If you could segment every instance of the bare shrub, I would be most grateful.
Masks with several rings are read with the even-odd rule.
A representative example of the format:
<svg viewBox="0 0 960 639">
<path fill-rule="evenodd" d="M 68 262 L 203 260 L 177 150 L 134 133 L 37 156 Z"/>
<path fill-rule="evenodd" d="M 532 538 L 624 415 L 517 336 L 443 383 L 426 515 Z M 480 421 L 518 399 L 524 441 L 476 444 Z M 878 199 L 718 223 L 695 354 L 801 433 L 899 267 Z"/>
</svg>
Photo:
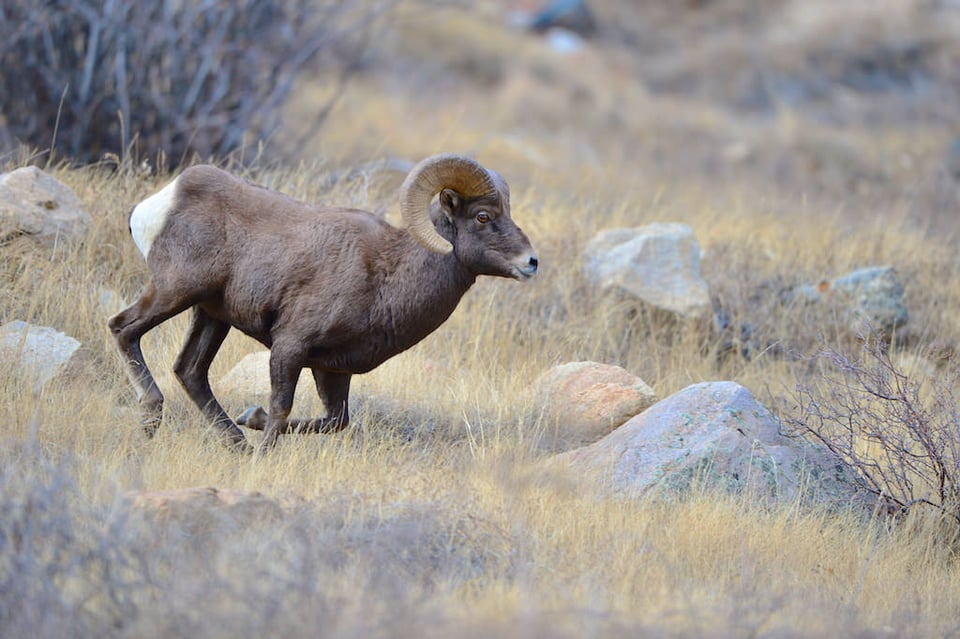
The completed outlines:
<svg viewBox="0 0 960 639">
<path fill-rule="evenodd" d="M 143 586 L 144 565 L 138 555 L 129 552 L 131 539 L 124 531 L 124 519 L 116 518 L 107 522 L 103 510 L 86 503 L 80 498 L 77 485 L 71 474 L 76 463 L 68 458 L 54 459 L 39 453 L 35 445 L 5 447 L 0 452 L 0 580 L 0 636 L 65 637 L 109 636 L 102 633 L 103 628 L 118 628 L 135 609 L 135 601 Z"/>
<path fill-rule="evenodd" d="M 223 156 L 241 147 L 245 140 L 265 141 L 277 127 L 280 110 L 300 70 L 309 64 L 316 73 L 328 73 L 339 84 L 360 65 L 372 27 L 391 3 L 368 3 L 357 0 L 243 0 L 239 2 L 165 0 L 143 4 L 129 0 L 55 0 L 39 3 L 28 0 L 13 0 L 0 5 L 0 151 L 15 141 L 38 148 L 49 147 L 78 161 L 98 160 L 106 154 L 123 155 L 135 143 L 147 154 L 161 152 L 178 162 L 192 152 L 202 157 Z M 330 104 L 317 106 L 319 123 Z"/>
<path fill-rule="evenodd" d="M 159 636 L 164 637 L 315 637 L 319 627 L 327 637 L 404 636 L 396 628 L 439 628 L 434 636 L 455 637 L 453 620 L 425 597 L 432 592 L 443 596 L 465 587 L 512 576 L 516 541 L 491 519 L 470 512 L 453 494 L 415 501 L 364 503 L 352 489 L 313 503 L 292 501 L 277 518 L 246 518 L 225 511 L 160 513 L 136 508 L 120 493 L 110 502 L 111 487 L 101 478 L 102 496 L 88 495 L 81 478 L 90 476 L 89 460 L 50 454 L 34 441 L 19 443 L 0 440 L 0 637 L 62 638 Z"/>
<path fill-rule="evenodd" d="M 935 379 L 913 379 L 893 362 L 887 344 L 880 339 L 870 338 L 863 341 L 860 357 L 852 357 L 832 349 L 824 349 L 813 360 L 815 381 L 798 383 L 794 397 L 796 404 L 793 414 L 785 416 L 785 422 L 802 434 L 821 442 L 850 468 L 860 487 L 878 498 L 879 505 L 892 514 L 904 514 L 917 505 L 928 506 L 960 523 L 960 414 L 955 396 L 956 374 L 948 371 Z"/>
</svg>

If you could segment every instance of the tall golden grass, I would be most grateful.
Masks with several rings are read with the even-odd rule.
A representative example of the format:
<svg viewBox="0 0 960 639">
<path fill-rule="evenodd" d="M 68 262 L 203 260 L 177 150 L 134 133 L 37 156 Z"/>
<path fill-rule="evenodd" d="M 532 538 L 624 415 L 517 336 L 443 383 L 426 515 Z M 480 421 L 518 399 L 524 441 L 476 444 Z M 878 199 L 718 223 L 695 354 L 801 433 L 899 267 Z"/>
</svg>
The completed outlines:
<svg viewBox="0 0 960 639">
<path fill-rule="evenodd" d="M 35 396 L 12 380 L 3 385 L 0 417 L 4 426 L 4 572 L 8 579 L 49 579 L 64 616 L 54 635 L 80 612 L 93 632 L 140 633 L 158 623 L 164 634 L 246 634 L 271 622 L 295 635 L 312 633 L 311 623 L 332 624 L 332 634 L 506 634 L 555 636 L 660 634 L 670 636 L 827 635 L 881 632 L 910 636 L 946 635 L 957 628 L 959 573 L 951 544 L 943 544 L 940 525 L 917 514 L 895 525 L 842 512 L 798 512 L 791 504 L 773 512 L 705 487 L 684 499 L 668 503 L 603 498 L 576 484 L 544 484 L 528 476 L 541 426 L 530 418 L 525 391 L 533 377 L 553 363 L 587 358 L 621 364 L 644 377 L 663 395 L 705 379 L 735 379 L 761 395 L 787 396 L 799 367 L 773 355 L 719 360 L 712 356 L 710 335 L 697 328 L 645 325 L 656 316 L 631 316 L 619 302 L 584 289 L 577 256 L 593 229 L 663 218 L 680 200 L 706 251 L 706 273 L 713 286 L 739 301 L 767 277 L 821 274 L 880 260 L 904 264 L 911 291 L 938 288 L 949 247 L 940 240 L 886 227 L 887 242 L 867 230 L 845 234 L 843 220 L 818 219 L 787 234 L 775 210 L 743 202 L 721 214 L 707 203 L 669 190 L 638 219 L 623 219 L 631 204 L 595 196 L 572 205 L 534 187 L 516 194 L 515 213 L 540 249 L 544 274 L 536 283 L 480 281 L 447 324 L 419 346 L 356 381 L 354 396 L 400 398 L 436 415 L 437 429 L 402 431 L 386 416 L 360 411 L 355 427 L 337 436 L 290 436 L 264 458 L 235 457 L 205 436 L 205 425 L 169 373 L 185 323 L 176 320 L 148 334 L 143 347 L 168 398 L 166 422 L 154 441 L 141 436 L 134 401 L 104 323 L 110 311 L 96 299 L 101 286 L 132 299 L 147 274 L 126 233 L 126 210 L 160 182 L 152 177 L 127 177 L 99 169 L 57 168 L 54 173 L 77 190 L 96 219 L 84 243 L 45 251 L 23 239 L 5 247 L 3 321 L 19 318 L 60 329 L 82 340 L 84 365 L 73 377 Z M 211 485 L 303 497 L 289 523 L 241 530 L 223 526 L 193 539 L 140 530 L 136 539 L 98 539 L 122 491 Z M 57 557 L 89 554 L 113 543 L 164 576 L 152 580 L 127 572 L 119 558 L 100 557 L 108 572 L 84 564 L 78 574 L 57 572 Z M 109 579 L 128 596 L 120 631 L 107 628 L 111 608 L 96 599 L 73 600 L 73 593 L 97 590 Z M 937 337 L 940 297 L 911 294 L 912 320 L 922 337 Z M 307 197 L 310 178 L 325 169 L 299 168 L 256 176 Z M 817 338 L 798 309 L 777 307 L 780 338 Z M 211 373 L 215 381 L 256 344 L 231 334 Z M 15 573 L 25 534 L 34 536 L 36 573 Z M 187 592 L 218 588 L 210 615 Z M 290 586 L 282 572 L 310 559 L 311 573 Z M 45 503 L 42 487 L 53 480 L 64 483 L 62 500 Z M 350 184 L 323 196 L 350 201 L 363 200 Z M 225 397 L 231 413 L 244 408 L 244 397 Z M 225 619 L 248 619 L 250 630 L 226 624 Z M 270 621 L 269 607 L 279 605 L 284 621 Z M 37 521 L 33 509 L 45 510 L 52 521 Z M 296 408 L 307 414 L 320 410 L 314 402 Z M 165 588 L 183 588 L 182 596 L 169 596 Z M 342 553 L 336 560 L 311 553 Z"/>
</svg>

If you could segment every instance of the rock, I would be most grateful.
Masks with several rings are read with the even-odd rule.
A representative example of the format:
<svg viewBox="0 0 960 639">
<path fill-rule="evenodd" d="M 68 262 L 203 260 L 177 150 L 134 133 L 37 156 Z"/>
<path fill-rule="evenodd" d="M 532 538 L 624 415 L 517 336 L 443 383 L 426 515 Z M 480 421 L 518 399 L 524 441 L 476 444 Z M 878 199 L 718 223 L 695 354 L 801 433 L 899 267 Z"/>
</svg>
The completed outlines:
<svg viewBox="0 0 960 639">
<path fill-rule="evenodd" d="M 222 393 L 238 396 L 251 403 L 268 404 L 270 391 L 269 368 L 270 351 L 259 351 L 245 356 L 227 373 L 220 379 L 219 384 Z"/>
<path fill-rule="evenodd" d="M 546 464 L 552 473 L 561 472 L 595 481 L 611 492 L 641 495 L 649 492 L 670 493 L 682 492 L 697 482 L 732 492 L 750 492 L 767 501 L 789 502 L 801 495 L 804 501 L 847 502 L 855 495 L 842 466 L 823 449 L 798 438 L 789 438 L 780 434 L 777 421 L 745 388 L 733 382 L 708 382 L 693 385 L 659 402 L 594 444 L 555 456 Z"/>
<path fill-rule="evenodd" d="M 269 368 L 270 351 L 259 351 L 246 355 L 227 373 L 219 380 L 218 387 L 221 394 L 232 396 L 248 404 L 252 405 L 269 406 L 270 389 Z M 301 373 L 297 388 L 297 402 L 305 402 L 308 398 L 307 394 L 315 397 L 315 384 L 309 371 L 304 369 Z"/>
<path fill-rule="evenodd" d="M 896 330 L 903 327 L 908 322 L 908 312 L 904 302 L 904 288 L 893 266 L 877 266 L 859 269 L 831 280 L 826 280 L 815 286 L 809 285 L 799 287 L 794 292 L 794 297 L 811 302 L 823 302 L 838 305 L 847 317 L 850 329 L 856 333 L 879 331 L 887 335 L 893 335 Z"/>
<path fill-rule="evenodd" d="M 655 403 L 658 398 L 655 392 L 640 378 L 620 367 L 585 361 L 562 364 L 554 367 L 537 377 L 532 386 L 534 410 L 542 411 L 548 434 L 545 443 L 551 450 L 559 450 L 594 442 Z"/>
<path fill-rule="evenodd" d="M 54 378 L 65 371 L 74 359 L 81 345 L 79 341 L 52 328 L 28 325 L 25 321 L 16 320 L 0 327 L 0 362 L 6 370 L 15 372 L 34 393 L 38 393 Z"/>
<path fill-rule="evenodd" d="M 555 53 L 563 55 L 570 55 L 581 51 L 584 45 L 583 41 L 580 36 L 573 32 L 565 29 L 550 29 L 545 36 L 547 44 Z"/>
<path fill-rule="evenodd" d="M 595 32 L 597 27 L 593 16 L 585 0 L 550 0 L 534 15 L 530 19 L 528 27 L 533 32 L 545 32 L 560 29 L 574 33 L 580 36 L 589 36 Z"/>
<path fill-rule="evenodd" d="M 123 501 L 131 512 L 150 520 L 178 524 L 197 531 L 209 531 L 219 525 L 226 525 L 231 528 L 281 520 L 285 510 L 279 502 L 255 491 L 228 489 L 219 489 L 211 487 L 193 487 L 161 491 L 131 491 L 125 494 Z"/>
<path fill-rule="evenodd" d="M 700 265 L 701 251 L 689 225 L 674 223 L 657 223 L 641 227 L 608 230 L 600 233 L 589 242 L 584 253 L 584 273 L 590 282 L 605 289 L 617 288 L 644 302 L 685 319 L 701 320 L 710 316 L 712 309 L 708 287 L 701 275 Z"/>
<path fill-rule="evenodd" d="M 55 178 L 35 167 L 28 166 L 0 175 L 0 244 L 21 235 L 31 235 L 47 246 L 53 246 L 59 242 L 74 240 L 82 236 L 90 222 L 90 217 L 73 191 Z"/>
</svg>

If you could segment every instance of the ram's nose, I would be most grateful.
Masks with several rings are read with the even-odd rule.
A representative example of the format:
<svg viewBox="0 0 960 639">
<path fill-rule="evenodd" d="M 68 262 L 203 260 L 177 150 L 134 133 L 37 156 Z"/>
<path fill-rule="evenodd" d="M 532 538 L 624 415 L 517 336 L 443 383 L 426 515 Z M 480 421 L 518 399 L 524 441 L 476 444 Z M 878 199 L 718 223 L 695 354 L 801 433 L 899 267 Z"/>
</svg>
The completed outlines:
<svg viewBox="0 0 960 639">
<path fill-rule="evenodd" d="M 514 267 L 516 278 L 523 280 L 531 278 L 537 273 L 539 265 L 539 261 L 536 255 L 528 255 L 516 261 Z"/>
</svg>

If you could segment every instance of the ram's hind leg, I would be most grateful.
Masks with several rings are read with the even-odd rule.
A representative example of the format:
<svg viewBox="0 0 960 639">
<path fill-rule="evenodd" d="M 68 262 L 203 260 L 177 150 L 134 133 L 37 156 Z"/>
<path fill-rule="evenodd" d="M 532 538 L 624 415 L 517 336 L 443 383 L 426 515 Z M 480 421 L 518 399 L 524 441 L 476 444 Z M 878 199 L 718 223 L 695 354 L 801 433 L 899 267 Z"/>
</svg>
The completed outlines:
<svg viewBox="0 0 960 639">
<path fill-rule="evenodd" d="M 244 447 L 245 438 L 242 432 L 224 410 L 213 394 L 209 382 L 209 367 L 231 328 L 228 323 L 215 319 L 199 307 L 194 307 L 192 321 L 187 333 L 184 345 L 174 365 L 174 371 L 187 393 L 204 415 L 225 438 L 229 444 Z"/>
<path fill-rule="evenodd" d="M 318 394 L 326 408 L 327 416 L 311 420 L 307 426 L 308 432 L 337 432 L 346 428 L 349 423 L 349 409 L 348 402 L 351 374 L 336 373 L 319 369 L 313 367 L 312 372 Z"/>
<path fill-rule="evenodd" d="M 127 372 L 135 388 L 143 413 L 142 423 L 148 436 L 153 436 L 160 425 L 162 417 L 163 396 L 145 362 L 140 345 L 141 336 L 161 323 L 183 311 L 188 306 L 160 295 L 152 283 L 135 303 L 109 319 L 108 325 L 124 358 Z"/>
</svg>

